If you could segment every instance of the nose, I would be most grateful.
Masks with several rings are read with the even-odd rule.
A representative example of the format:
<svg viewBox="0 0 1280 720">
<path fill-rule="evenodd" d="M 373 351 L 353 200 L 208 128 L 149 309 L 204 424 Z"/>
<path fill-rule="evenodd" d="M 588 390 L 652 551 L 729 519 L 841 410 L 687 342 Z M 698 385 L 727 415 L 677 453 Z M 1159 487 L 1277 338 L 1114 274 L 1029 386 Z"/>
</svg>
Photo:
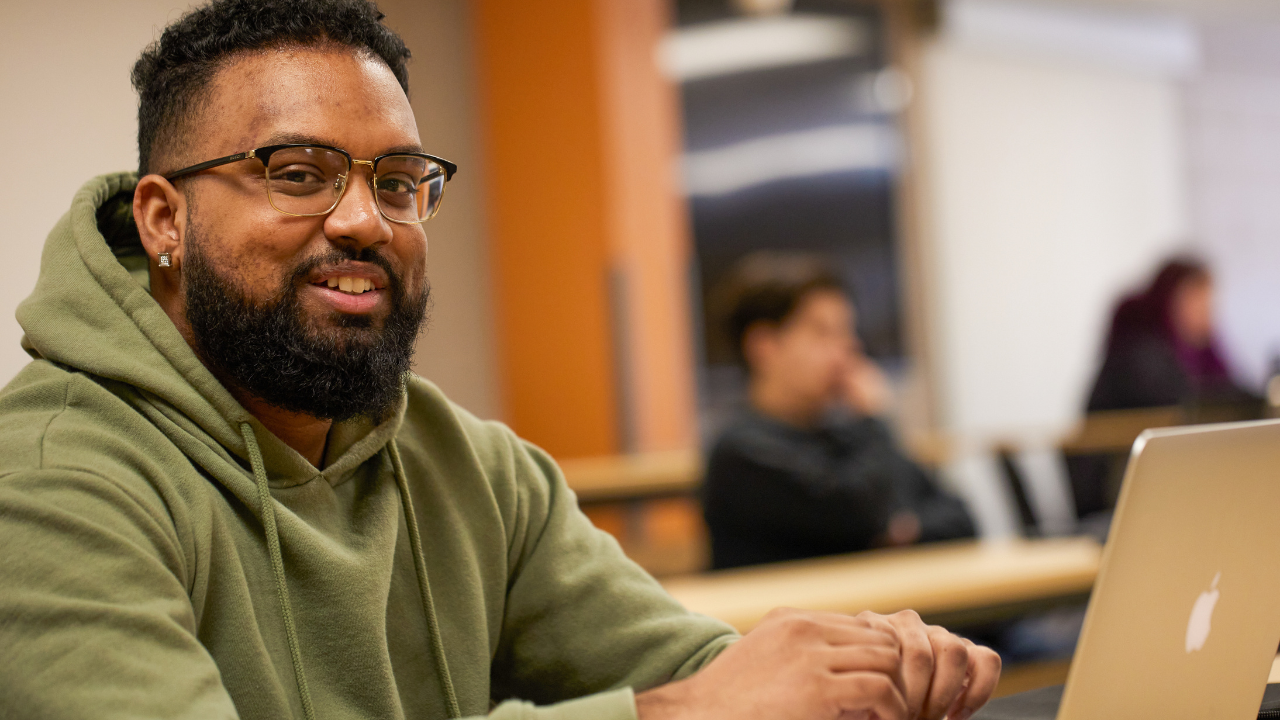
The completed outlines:
<svg viewBox="0 0 1280 720">
<path fill-rule="evenodd" d="M 383 217 L 379 210 L 372 186 L 372 168 L 354 164 L 346 179 L 346 187 L 337 205 L 326 218 L 324 228 L 326 236 L 336 244 L 352 246 L 356 249 L 375 247 L 389 243 L 393 235 L 391 223 Z"/>
</svg>

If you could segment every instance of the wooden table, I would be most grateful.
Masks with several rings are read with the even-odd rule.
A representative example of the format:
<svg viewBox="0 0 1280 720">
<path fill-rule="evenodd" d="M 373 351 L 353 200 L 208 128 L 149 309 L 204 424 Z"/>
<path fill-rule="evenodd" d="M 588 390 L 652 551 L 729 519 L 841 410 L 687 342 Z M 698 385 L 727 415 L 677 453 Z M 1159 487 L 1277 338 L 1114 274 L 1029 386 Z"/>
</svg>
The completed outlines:
<svg viewBox="0 0 1280 720">
<path fill-rule="evenodd" d="M 703 469 L 701 456 L 694 450 L 675 451 L 562 460 L 558 462 L 569 486 L 583 503 L 615 502 L 694 493 L 701 479 Z"/>
<path fill-rule="evenodd" d="M 667 590 L 690 610 L 724 620 L 742 632 L 752 629 L 771 609 L 781 606 L 852 614 L 866 609 L 886 614 L 911 607 L 934 622 L 955 622 L 980 617 L 989 610 L 1023 608 L 1070 598 L 1086 598 L 1098 571 L 1102 547 L 1088 537 L 992 543 L 964 542 L 795 562 L 670 579 L 663 583 Z"/>
</svg>

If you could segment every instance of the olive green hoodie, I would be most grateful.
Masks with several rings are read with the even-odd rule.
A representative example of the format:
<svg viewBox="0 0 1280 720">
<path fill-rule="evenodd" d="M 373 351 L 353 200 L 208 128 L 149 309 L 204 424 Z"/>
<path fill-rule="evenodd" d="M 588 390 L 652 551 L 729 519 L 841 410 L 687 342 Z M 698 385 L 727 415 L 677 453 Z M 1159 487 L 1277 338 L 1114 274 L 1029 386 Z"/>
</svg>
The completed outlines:
<svg viewBox="0 0 1280 720">
<path fill-rule="evenodd" d="M 247 413 L 205 368 L 146 289 L 146 264 L 130 214 L 133 173 L 96 178 L 83 187 L 46 242 L 36 289 L 17 311 L 32 361 L 0 394 L 0 715 L 7 718 L 435 718 L 485 715 L 502 720 L 634 719 L 632 692 L 695 672 L 735 637 L 727 626 L 686 612 L 582 515 L 552 460 L 498 423 L 480 421 L 451 403 L 430 383 L 414 376 L 395 415 L 379 425 L 356 419 L 333 426 L 323 470 L 318 470 Z"/>
</svg>

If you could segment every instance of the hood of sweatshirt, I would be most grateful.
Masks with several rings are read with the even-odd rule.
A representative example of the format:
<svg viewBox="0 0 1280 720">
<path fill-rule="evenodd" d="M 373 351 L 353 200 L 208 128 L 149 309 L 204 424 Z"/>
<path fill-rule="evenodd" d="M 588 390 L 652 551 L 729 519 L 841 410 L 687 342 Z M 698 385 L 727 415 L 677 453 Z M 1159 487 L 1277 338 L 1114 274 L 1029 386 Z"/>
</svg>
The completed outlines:
<svg viewBox="0 0 1280 720">
<path fill-rule="evenodd" d="M 243 472 L 226 473 L 220 462 L 247 467 L 251 458 L 241 426 L 251 425 L 272 487 L 285 487 L 309 481 L 320 474 L 336 480 L 379 452 L 395 435 L 403 415 L 403 404 L 378 426 L 361 417 L 334 424 L 323 472 L 272 434 L 228 392 L 199 359 L 149 292 L 147 259 L 130 209 L 137 173 L 120 173 L 96 177 L 77 191 L 70 210 L 53 229 L 45 246 L 35 290 L 17 309 L 17 318 L 25 333 L 22 345 L 31 355 L 137 388 L 150 402 L 168 413 L 173 424 L 161 427 L 176 443 L 201 445 L 208 451 L 191 456 L 240 497 L 256 505 L 256 489 Z"/>
<path fill-rule="evenodd" d="M 314 715 L 290 600 L 272 488 L 285 488 L 321 479 L 335 485 L 384 448 L 389 456 L 409 532 L 424 613 L 430 630 L 438 677 L 451 717 L 460 715 L 441 642 L 419 534 L 402 465 L 394 440 L 405 413 L 405 395 L 389 418 L 376 425 L 361 417 L 337 423 L 331 429 L 323 471 L 317 468 L 263 426 L 213 377 L 148 291 L 148 262 L 132 214 L 132 197 L 138 179 L 134 172 L 95 177 L 76 192 L 71 209 L 54 228 L 46 242 L 35 291 L 18 307 L 17 318 L 25 333 L 22 346 L 33 356 L 123 385 L 122 391 L 183 453 L 259 517 L 268 551 L 304 716 L 310 720 Z"/>
</svg>

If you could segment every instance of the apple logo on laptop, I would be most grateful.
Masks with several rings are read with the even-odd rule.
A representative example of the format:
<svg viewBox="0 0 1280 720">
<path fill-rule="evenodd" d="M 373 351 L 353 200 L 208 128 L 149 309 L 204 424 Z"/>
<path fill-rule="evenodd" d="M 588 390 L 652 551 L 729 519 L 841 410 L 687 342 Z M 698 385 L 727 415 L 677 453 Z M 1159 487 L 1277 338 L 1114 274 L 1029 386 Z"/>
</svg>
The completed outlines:
<svg viewBox="0 0 1280 720">
<path fill-rule="evenodd" d="M 1211 617 L 1220 594 L 1217 587 L 1222 573 L 1218 572 L 1213 579 L 1210 590 L 1199 595 L 1193 607 L 1186 631 L 1185 648 L 1188 654 L 1202 649 L 1210 633 L 1211 627 Z"/>
</svg>

